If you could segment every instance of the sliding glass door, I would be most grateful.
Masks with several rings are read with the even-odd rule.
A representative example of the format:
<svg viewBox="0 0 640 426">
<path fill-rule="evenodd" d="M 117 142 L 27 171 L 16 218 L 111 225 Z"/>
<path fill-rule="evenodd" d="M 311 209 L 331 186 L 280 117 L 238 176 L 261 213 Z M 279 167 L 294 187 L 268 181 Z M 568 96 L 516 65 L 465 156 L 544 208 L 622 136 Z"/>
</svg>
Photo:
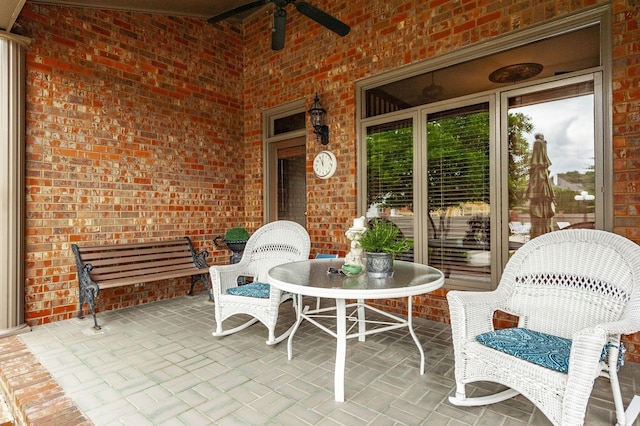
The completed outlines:
<svg viewBox="0 0 640 426">
<path fill-rule="evenodd" d="M 601 217 L 596 207 L 601 185 L 595 181 L 602 173 L 596 173 L 596 146 L 601 145 L 601 136 L 597 136 L 595 92 L 599 90 L 597 75 L 592 78 L 575 79 L 560 85 L 548 85 L 504 93 L 504 103 L 508 115 L 509 161 L 508 180 L 509 228 L 511 244 L 516 246 L 545 233 L 574 228 L 595 228 Z"/>
<path fill-rule="evenodd" d="M 428 264 L 440 268 L 448 279 L 487 282 L 491 279 L 490 152 L 490 137 L 489 102 L 426 114 L 426 148 L 427 158 L 426 181 L 422 187 L 422 195 L 427 201 L 427 230 Z"/>
<path fill-rule="evenodd" d="M 400 228 L 401 235 L 409 239 L 414 239 L 414 172 L 414 118 L 408 117 L 372 125 L 366 127 L 367 199 L 368 208 L 366 214 L 368 218 L 377 217 L 392 221 Z M 401 256 L 403 260 L 414 260 L 414 250 Z"/>
</svg>

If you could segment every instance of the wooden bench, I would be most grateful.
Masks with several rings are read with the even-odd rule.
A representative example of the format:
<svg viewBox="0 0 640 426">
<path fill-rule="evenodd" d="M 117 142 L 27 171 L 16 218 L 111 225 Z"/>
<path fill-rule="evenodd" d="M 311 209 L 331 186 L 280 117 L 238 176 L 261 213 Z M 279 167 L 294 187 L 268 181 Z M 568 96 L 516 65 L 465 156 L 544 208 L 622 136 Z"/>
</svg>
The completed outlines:
<svg viewBox="0 0 640 426">
<path fill-rule="evenodd" d="M 189 237 L 179 239 L 149 242 L 98 246 L 79 246 L 73 243 L 72 248 L 75 255 L 79 287 L 79 318 L 83 318 L 83 305 L 85 301 L 89 306 L 94 319 L 94 328 L 101 329 L 96 320 L 95 309 L 95 299 L 98 295 L 100 289 L 104 289 L 169 279 L 179 278 L 191 276 L 191 286 L 188 295 L 193 295 L 194 285 L 200 281 L 208 288 L 209 284 L 208 266 L 206 262 L 209 253 L 205 250 L 200 253 L 196 252 Z"/>
</svg>

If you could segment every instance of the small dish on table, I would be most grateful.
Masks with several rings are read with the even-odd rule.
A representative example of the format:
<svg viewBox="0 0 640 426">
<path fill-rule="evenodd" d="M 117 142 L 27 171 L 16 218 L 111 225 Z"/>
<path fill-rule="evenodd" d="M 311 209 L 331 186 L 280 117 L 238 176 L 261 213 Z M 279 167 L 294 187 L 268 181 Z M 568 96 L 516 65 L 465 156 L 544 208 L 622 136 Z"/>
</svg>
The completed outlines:
<svg viewBox="0 0 640 426">
<path fill-rule="evenodd" d="M 362 271 L 363 269 L 361 265 L 349 264 L 344 264 L 341 269 L 343 273 L 347 276 L 355 276 L 359 275 Z"/>
</svg>

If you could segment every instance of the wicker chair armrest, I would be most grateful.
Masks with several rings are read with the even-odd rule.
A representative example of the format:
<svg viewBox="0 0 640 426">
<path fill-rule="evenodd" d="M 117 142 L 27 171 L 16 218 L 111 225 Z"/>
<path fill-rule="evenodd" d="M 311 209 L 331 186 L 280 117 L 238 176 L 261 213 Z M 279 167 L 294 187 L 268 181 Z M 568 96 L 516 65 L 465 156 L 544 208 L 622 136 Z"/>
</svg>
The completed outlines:
<svg viewBox="0 0 640 426">
<path fill-rule="evenodd" d="M 616 336 L 623 335 L 627 335 L 634 334 L 640 330 L 640 317 L 636 322 L 628 318 L 623 318 L 622 320 L 605 323 L 601 323 L 597 325 L 597 328 L 602 330 L 610 336 L 612 335 Z"/>
<path fill-rule="evenodd" d="M 479 334 L 493 330 L 493 316 L 495 311 L 501 308 L 504 304 L 505 298 L 501 293 L 496 291 L 486 292 L 450 291 L 447 295 L 454 339 L 461 338 L 465 341 L 474 339 Z"/>
<path fill-rule="evenodd" d="M 211 272 L 215 271 L 217 273 L 222 275 L 231 274 L 242 275 L 247 268 L 247 264 L 240 262 L 240 263 L 224 265 L 214 265 L 209 268 Z"/>
<path fill-rule="evenodd" d="M 585 359 L 590 368 L 591 372 L 596 375 L 591 378 L 598 376 L 600 370 L 598 365 L 603 348 L 607 342 L 609 334 L 598 325 L 598 326 L 583 329 L 573 335 L 571 339 L 572 343 L 572 347 L 570 357 L 569 370 L 569 374 L 572 374 L 572 369 L 584 364 Z"/>
<path fill-rule="evenodd" d="M 247 272 L 247 263 L 241 263 L 225 265 L 214 265 L 209 268 L 214 294 L 224 294 L 227 289 L 238 286 L 238 277 L 243 275 L 252 276 L 253 274 Z"/>
<path fill-rule="evenodd" d="M 607 339 L 607 333 L 597 327 L 582 330 L 572 336 L 572 341 L 566 389 L 572 389 L 564 394 L 562 413 L 563 419 L 561 424 L 574 424 L 575 419 L 582 419 L 586 409 L 586 405 L 593 388 L 594 381 L 599 375 L 601 370 L 600 359 L 603 347 L 606 343 Z"/>
</svg>

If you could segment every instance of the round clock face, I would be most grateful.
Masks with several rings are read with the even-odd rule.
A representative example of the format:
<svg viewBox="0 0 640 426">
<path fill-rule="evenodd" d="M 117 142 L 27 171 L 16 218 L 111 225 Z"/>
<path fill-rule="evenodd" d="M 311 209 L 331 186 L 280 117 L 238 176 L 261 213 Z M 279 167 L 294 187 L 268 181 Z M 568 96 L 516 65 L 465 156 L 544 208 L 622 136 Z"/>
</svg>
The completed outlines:
<svg viewBox="0 0 640 426">
<path fill-rule="evenodd" d="M 329 151 L 322 151 L 315 156 L 313 163 L 313 168 L 315 173 L 319 178 L 326 179 L 331 177 L 335 172 L 337 168 L 337 163 L 335 155 Z"/>
</svg>

